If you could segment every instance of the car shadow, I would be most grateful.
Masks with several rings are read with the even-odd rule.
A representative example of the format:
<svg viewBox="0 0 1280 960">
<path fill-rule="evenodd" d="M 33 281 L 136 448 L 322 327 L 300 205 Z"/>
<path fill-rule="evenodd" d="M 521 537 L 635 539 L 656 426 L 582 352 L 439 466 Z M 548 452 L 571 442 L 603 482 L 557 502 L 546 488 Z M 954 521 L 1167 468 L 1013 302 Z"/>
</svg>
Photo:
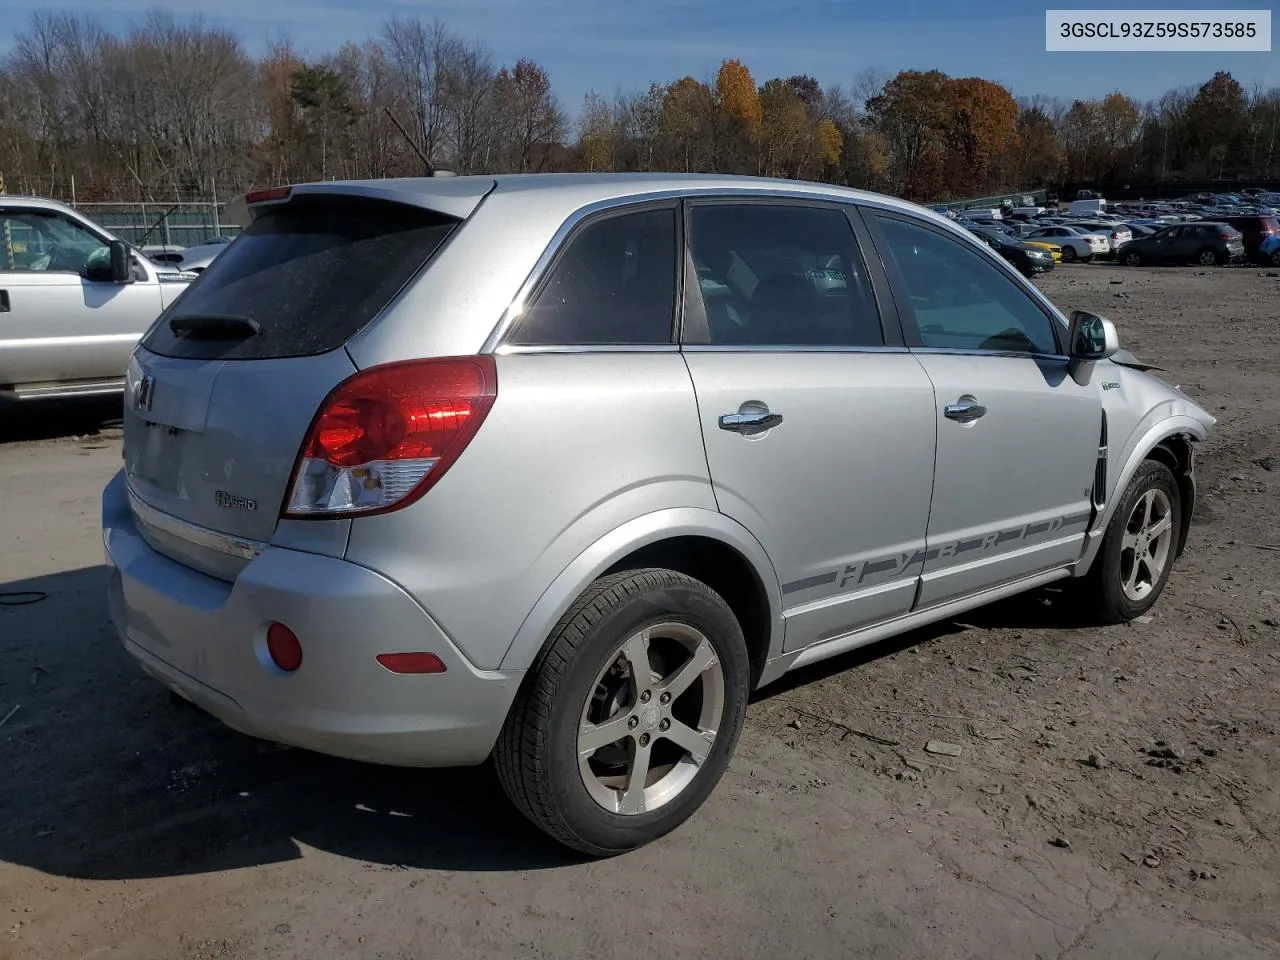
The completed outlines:
<svg viewBox="0 0 1280 960">
<path fill-rule="evenodd" d="M 99 566 L 0 585 L 0 770 L 0 859 L 59 876 L 87 879 L 130 879 L 188 875 L 299 859 L 304 845 L 388 869 L 411 867 L 479 871 L 550 868 L 578 862 L 574 855 L 533 828 L 509 805 L 490 767 L 446 771 L 399 769 L 348 762 L 269 744 L 238 734 L 174 697 L 138 669 L 122 649 L 108 621 L 105 600 L 108 568 Z"/>
<path fill-rule="evenodd" d="M 398 769 L 345 761 L 269 744 L 237 733 L 169 694 L 126 656 L 108 621 L 105 600 L 108 569 L 98 566 L 0 584 L 0 789 L 0 859 L 58 876 L 82 879 L 134 879 L 189 875 L 296 860 L 306 846 L 365 862 L 376 869 L 418 868 L 475 871 L 549 869 L 583 861 L 533 828 L 509 805 L 490 766 L 456 770 Z M 1071 621 L 1053 591 L 1039 591 L 945 622 L 797 671 L 763 692 L 765 698 L 967 627 L 1063 627 Z"/>
<path fill-rule="evenodd" d="M 36 441 L 118 434 L 122 416 L 122 399 L 118 396 L 58 400 L 0 400 L 0 444 L 24 441 Z"/>
</svg>

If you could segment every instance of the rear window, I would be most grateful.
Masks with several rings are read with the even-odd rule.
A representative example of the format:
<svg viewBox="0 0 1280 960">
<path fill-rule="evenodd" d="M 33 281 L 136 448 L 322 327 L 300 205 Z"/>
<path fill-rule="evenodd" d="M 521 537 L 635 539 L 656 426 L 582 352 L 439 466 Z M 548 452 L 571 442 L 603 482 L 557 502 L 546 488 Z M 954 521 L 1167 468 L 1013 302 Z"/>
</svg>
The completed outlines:
<svg viewBox="0 0 1280 960">
<path fill-rule="evenodd" d="M 338 348 L 370 323 L 420 270 L 460 221 L 429 210 L 391 202 L 329 195 L 298 197 L 260 215 L 167 310 L 143 339 L 145 348 L 169 357 L 209 359 L 262 359 L 318 355 Z"/>
</svg>

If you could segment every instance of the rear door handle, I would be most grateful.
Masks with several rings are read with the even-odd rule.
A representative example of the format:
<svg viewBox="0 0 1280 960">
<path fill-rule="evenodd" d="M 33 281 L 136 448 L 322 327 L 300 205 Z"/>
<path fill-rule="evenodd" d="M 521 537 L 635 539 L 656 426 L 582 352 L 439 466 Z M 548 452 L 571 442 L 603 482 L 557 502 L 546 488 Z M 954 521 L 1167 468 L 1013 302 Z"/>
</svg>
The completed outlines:
<svg viewBox="0 0 1280 960">
<path fill-rule="evenodd" d="M 0 312 L 10 312 L 10 300 L 8 290 L 0 290 Z"/>
<path fill-rule="evenodd" d="M 783 422 L 783 416 L 779 413 L 764 410 L 721 415 L 718 420 L 720 429 L 741 433 L 767 430 Z"/>
<path fill-rule="evenodd" d="M 947 405 L 944 409 L 944 416 L 951 420 L 962 423 L 970 423 L 984 416 L 987 412 L 987 408 L 979 404 L 972 397 L 962 397 L 959 402 Z"/>
</svg>

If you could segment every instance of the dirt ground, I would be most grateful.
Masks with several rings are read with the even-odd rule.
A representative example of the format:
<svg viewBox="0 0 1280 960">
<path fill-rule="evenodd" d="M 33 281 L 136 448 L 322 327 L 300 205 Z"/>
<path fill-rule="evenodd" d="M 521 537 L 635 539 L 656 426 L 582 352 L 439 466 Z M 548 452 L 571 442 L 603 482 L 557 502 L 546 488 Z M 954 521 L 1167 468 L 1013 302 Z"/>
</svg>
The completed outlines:
<svg viewBox="0 0 1280 960">
<path fill-rule="evenodd" d="M 1040 284 L 1063 308 L 1089 308 L 1116 320 L 1123 343 L 1219 416 L 1218 432 L 1199 452 L 1201 501 L 1188 548 L 1150 622 L 1100 630 L 1077 627 L 1060 595 L 1048 590 L 803 671 L 756 698 L 734 763 L 711 802 L 679 832 L 639 852 L 607 862 L 579 862 L 540 837 L 508 808 L 488 770 L 397 772 L 259 745 L 178 704 L 127 662 L 105 621 L 97 494 L 119 464 L 118 432 L 102 423 L 116 411 L 99 404 L 0 416 L 0 592 L 40 591 L 0 603 L 0 960 L 230 958 L 635 957 L 1037 958 L 1262 958 L 1280 955 L 1280 475 L 1280 277 L 1256 268 L 1138 270 L 1091 265 L 1061 268 Z M 923 751 L 930 739 L 960 746 L 958 758 Z"/>
</svg>

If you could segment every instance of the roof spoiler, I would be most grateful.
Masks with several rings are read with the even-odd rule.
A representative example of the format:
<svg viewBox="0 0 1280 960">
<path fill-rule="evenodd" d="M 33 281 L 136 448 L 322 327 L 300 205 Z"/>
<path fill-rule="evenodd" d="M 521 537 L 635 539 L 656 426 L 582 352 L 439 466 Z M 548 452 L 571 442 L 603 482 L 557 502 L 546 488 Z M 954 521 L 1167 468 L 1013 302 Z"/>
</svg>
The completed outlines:
<svg viewBox="0 0 1280 960">
<path fill-rule="evenodd" d="M 232 198 L 224 203 L 224 216 L 232 223 L 243 230 L 252 222 L 253 216 L 251 206 L 263 203 L 286 201 L 290 195 L 291 187 L 283 186 L 260 190 L 255 190 Z M 435 168 L 428 176 L 436 178 L 458 177 L 457 172 Z"/>
</svg>

